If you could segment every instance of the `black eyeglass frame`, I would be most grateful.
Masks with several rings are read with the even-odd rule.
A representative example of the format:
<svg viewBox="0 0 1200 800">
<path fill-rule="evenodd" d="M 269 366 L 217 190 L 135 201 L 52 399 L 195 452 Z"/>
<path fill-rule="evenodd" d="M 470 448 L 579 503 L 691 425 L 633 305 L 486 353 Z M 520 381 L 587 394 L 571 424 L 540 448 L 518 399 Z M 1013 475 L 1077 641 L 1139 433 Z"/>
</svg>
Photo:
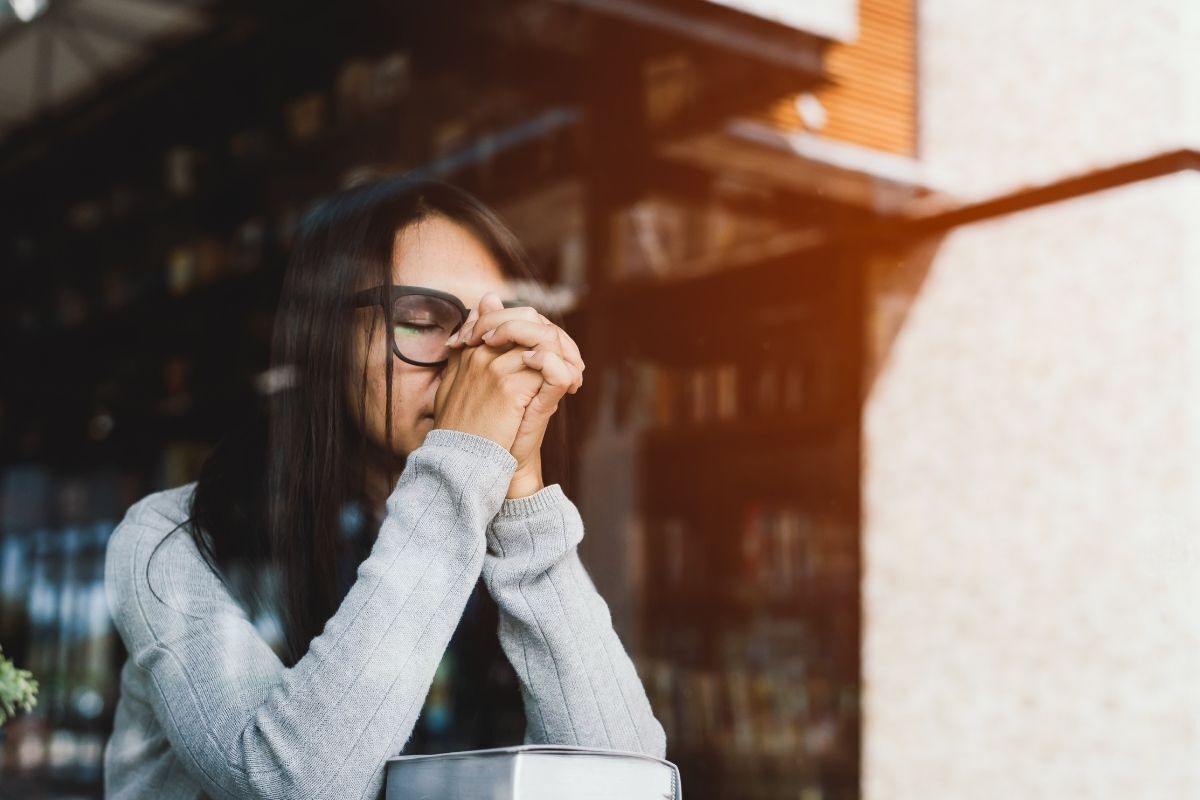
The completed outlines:
<svg viewBox="0 0 1200 800">
<path fill-rule="evenodd" d="M 380 285 L 359 291 L 351 296 L 351 303 L 354 308 L 358 308 L 379 305 L 383 310 L 385 318 L 389 324 L 387 332 L 393 353 L 402 360 L 416 366 L 442 366 L 448 363 L 448 358 L 433 362 L 423 362 L 408 358 L 400 352 L 395 340 L 395 331 L 390 329 L 391 318 L 389 309 L 398 297 L 415 294 L 429 296 L 448 302 L 459 310 L 461 318 L 448 335 L 452 334 L 460 329 L 469 314 L 469 310 L 457 295 L 428 287 L 408 285 L 393 285 L 389 294 L 387 285 Z M 513 308 L 528 305 L 524 300 L 502 300 L 504 308 Z"/>
</svg>

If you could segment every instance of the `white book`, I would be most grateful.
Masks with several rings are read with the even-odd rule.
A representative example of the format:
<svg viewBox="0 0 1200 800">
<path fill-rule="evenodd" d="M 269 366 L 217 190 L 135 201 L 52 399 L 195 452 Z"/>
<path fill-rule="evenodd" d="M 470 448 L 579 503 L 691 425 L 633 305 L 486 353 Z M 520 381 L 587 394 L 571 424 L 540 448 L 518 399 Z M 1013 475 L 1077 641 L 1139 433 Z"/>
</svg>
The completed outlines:
<svg viewBox="0 0 1200 800">
<path fill-rule="evenodd" d="M 427 755 L 397 756 L 387 760 L 386 800 L 682 800 L 679 770 L 674 763 L 639 753 L 561 745 L 520 745 L 508 747 Z"/>
</svg>

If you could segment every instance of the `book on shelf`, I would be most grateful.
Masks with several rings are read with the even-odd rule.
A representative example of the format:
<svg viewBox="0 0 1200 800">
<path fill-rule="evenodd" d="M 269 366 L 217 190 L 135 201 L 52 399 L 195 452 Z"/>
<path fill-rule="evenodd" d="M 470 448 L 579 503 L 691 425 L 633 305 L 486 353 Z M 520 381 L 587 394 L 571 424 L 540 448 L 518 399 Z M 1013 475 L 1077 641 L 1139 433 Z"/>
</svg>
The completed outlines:
<svg viewBox="0 0 1200 800">
<path fill-rule="evenodd" d="M 470 798 L 493 800 L 674 800 L 682 800 L 681 782 L 678 767 L 669 761 L 638 753 L 562 745 L 519 745 L 507 747 L 454 752 L 431 755 L 398 756 L 387 760 L 386 800 L 456 800 Z"/>
<path fill-rule="evenodd" d="M 745 422 L 766 426 L 816 420 L 831 407 L 834 393 L 820 363 L 792 359 L 741 364 L 730 361 L 695 365 L 670 365 L 643 358 L 628 358 L 622 364 L 606 368 L 605 380 L 613 384 L 611 393 L 605 395 L 603 402 L 616 404 L 615 417 L 620 427 L 638 430 L 663 430 L 696 425 Z"/>
<path fill-rule="evenodd" d="M 412 66 L 410 54 L 403 50 L 395 50 L 373 60 L 362 57 L 355 57 L 343 63 L 338 70 L 334 90 L 339 114 L 344 121 L 394 102 L 411 91 L 412 85 Z"/>
<path fill-rule="evenodd" d="M 786 758 L 797 766 L 812 766 L 850 745 L 845 736 L 858 725 L 857 697 L 858 687 L 855 675 L 831 671 L 823 653 L 824 645 L 815 641 L 790 654 L 767 649 L 780 644 L 767 632 L 730 631 L 721 638 L 735 640 L 721 646 L 745 651 L 738 662 L 725 657 L 711 664 L 683 666 L 676 663 L 675 656 L 643 660 L 638 669 L 647 675 L 647 692 L 675 752 L 691 756 L 701 752 L 719 760 L 740 760 L 755 756 Z M 794 620 L 777 620 L 771 623 L 776 629 L 803 629 L 804 623 Z"/>
<path fill-rule="evenodd" d="M 743 527 L 740 538 L 742 559 L 740 588 L 751 593 L 783 598 L 799 588 L 812 574 L 815 523 L 811 516 L 798 508 L 776 507 L 767 503 L 755 502 L 748 505 L 743 511 Z"/>
</svg>

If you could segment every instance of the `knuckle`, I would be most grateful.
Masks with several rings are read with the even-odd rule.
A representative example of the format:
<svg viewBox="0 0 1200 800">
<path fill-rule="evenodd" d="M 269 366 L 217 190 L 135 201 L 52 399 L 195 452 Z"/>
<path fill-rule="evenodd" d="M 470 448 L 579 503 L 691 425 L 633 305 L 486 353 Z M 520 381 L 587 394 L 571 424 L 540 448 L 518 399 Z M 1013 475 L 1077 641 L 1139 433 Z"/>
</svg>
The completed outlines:
<svg viewBox="0 0 1200 800">
<path fill-rule="evenodd" d="M 501 392 L 506 396 L 512 398 L 516 398 L 527 394 L 529 381 L 521 373 L 509 373 L 500 378 Z"/>
</svg>

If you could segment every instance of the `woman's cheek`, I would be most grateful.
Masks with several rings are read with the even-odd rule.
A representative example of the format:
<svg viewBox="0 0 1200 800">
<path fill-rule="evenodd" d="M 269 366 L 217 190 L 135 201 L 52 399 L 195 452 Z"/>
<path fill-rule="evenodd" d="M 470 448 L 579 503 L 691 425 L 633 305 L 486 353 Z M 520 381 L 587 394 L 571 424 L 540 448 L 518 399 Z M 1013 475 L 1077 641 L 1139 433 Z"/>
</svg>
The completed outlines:
<svg viewBox="0 0 1200 800">
<path fill-rule="evenodd" d="M 433 408 L 432 398 L 427 402 L 425 398 L 434 396 L 428 377 L 422 374 L 414 374 L 412 366 L 405 364 L 406 370 L 396 366 L 393 377 L 393 389 L 391 410 L 393 423 L 398 429 L 411 429 L 420 425 L 424 414 Z M 380 403 L 381 409 L 386 396 L 386 385 Z"/>
</svg>

